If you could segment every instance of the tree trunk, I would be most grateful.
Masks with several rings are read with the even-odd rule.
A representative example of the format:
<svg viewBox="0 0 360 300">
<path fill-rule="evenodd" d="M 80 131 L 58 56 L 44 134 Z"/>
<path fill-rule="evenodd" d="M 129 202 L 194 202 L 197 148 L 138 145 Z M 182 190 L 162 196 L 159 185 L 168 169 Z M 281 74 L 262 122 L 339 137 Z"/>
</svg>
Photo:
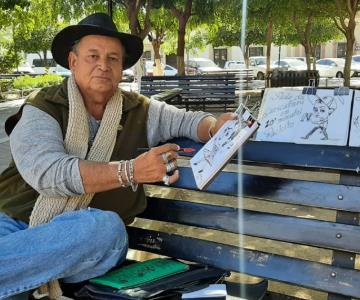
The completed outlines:
<svg viewBox="0 0 360 300">
<path fill-rule="evenodd" d="M 311 45 L 310 47 L 309 43 L 308 43 L 304 44 L 305 55 L 306 57 L 307 70 L 311 70 L 311 60 L 310 62 L 311 56 Z"/>
<path fill-rule="evenodd" d="M 248 44 L 246 44 L 245 47 L 244 59 L 246 64 L 247 68 L 249 68 L 249 49 L 250 45 Z"/>
<path fill-rule="evenodd" d="M 317 45 L 315 45 L 311 47 L 311 55 L 313 58 L 312 66 L 312 70 L 316 70 L 316 49 Z"/>
<path fill-rule="evenodd" d="M 348 37 L 347 39 L 346 50 L 346 54 L 344 70 L 344 86 L 350 87 L 351 66 L 353 52 L 353 49 L 355 41 L 355 38 Z"/>
<path fill-rule="evenodd" d="M 186 21 L 184 16 L 181 16 L 179 20 L 178 38 L 177 51 L 177 62 L 178 74 L 181 76 L 185 75 L 184 53 L 185 45 L 185 35 Z"/>
<path fill-rule="evenodd" d="M 192 7 L 192 1 L 194 0 L 186 0 L 185 8 L 183 12 L 178 9 L 173 5 L 169 8 L 174 16 L 178 19 L 179 25 L 178 31 L 177 52 L 177 61 L 178 75 L 181 76 L 185 75 L 184 53 L 185 51 L 185 39 L 186 25 L 191 15 Z"/>
<path fill-rule="evenodd" d="M 266 53 L 266 76 L 267 76 L 270 70 L 270 64 L 271 48 L 273 32 L 273 22 L 271 18 L 270 18 L 268 26 L 267 34 L 266 39 L 267 46 Z"/>
<path fill-rule="evenodd" d="M 153 69 L 153 75 L 156 76 L 162 76 L 164 75 L 164 71 L 161 65 L 161 63 L 160 48 L 161 42 L 156 39 L 153 39 L 152 42 L 153 49 L 154 51 L 155 65 Z"/>
</svg>

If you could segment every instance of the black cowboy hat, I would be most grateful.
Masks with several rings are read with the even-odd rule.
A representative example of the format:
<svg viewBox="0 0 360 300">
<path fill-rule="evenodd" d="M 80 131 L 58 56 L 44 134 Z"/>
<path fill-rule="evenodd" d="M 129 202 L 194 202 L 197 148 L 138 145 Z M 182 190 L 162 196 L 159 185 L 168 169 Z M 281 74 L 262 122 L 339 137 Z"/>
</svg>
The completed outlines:
<svg viewBox="0 0 360 300">
<path fill-rule="evenodd" d="M 125 55 L 123 63 L 123 69 L 129 68 L 135 64 L 141 56 L 143 52 L 143 40 L 136 36 L 118 31 L 110 16 L 104 13 L 95 13 L 83 19 L 76 25 L 69 26 L 63 29 L 54 37 L 51 48 L 52 54 L 55 61 L 62 66 L 69 69 L 68 60 L 68 55 L 75 42 L 87 35 L 103 35 L 118 38 L 121 42 L 125 49 Z"/>
</svg>

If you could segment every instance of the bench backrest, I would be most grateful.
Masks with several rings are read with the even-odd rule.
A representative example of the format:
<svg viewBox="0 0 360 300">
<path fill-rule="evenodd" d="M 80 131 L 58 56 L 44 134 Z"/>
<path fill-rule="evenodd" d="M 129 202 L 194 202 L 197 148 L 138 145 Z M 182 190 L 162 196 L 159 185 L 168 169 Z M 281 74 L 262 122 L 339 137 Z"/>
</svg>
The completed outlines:
<svg viewBox="0 0 360 300">
<path fill-rule="evenodd" d="M 360 297 L 360 273 L 356 264 L 356 255 L 360 253 L 360 229 L 359 225 L 360 197 L 360 182 L 357 175 L 359 170 L 360 152 L 357 148 L 262 142 L 251 141 L 245 145 L 242 158 L 243 166 L 238 170 L 240 160 L 234 160 L 218 175 L 205 192 L 196 191 L 192 172 L 186 159 L 180 161 L 180 180 L 170 187 L 147 186 L 148 207 L 142 217 L 136 221 L 134 227 L 129 228 L 130 243 L 132 248 L 203 263 L 246 274 L 271 280 L 270 288 L 276 291 L 283 288 L 278 286 L 277 281 L 305 288 L 305 292 L 314 293 L 313 299 L 324 299 L 328 294 L 330 299 L 347 299 Z M 182 140 L 177 143 L 183 146 L 202 147 L 186 140 Z"/>
</svg>

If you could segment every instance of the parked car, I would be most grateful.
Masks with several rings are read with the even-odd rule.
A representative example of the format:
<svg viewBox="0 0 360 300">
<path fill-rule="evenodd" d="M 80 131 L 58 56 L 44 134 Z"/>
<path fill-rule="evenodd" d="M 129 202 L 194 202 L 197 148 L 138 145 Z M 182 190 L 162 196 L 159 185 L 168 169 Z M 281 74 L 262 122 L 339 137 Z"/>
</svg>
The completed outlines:
<svg viewBox="0 0 360 300">
<path fill-rule="evenodd" d="M 171 66 L 166 64 L 164 68 L 164 75 L 167 76 L 176 76 L 178 74 L 178 70 L 175 68 Z"/>
<path fill-rule="evenodd" d="M 351 70 L 355 72 L 354 73 L 352 76 L 356 77 L 360 76 L 360 55 L 353 55 L 352 57 Z"/>
<path fill-rule="evenodd" d="M 122 81 L 125 82 L 133 82 L 135 77 L 134 74 L 134 70 L 130 68 L 129 69 L 123 70 L 122 75 Z"/>
<path fill-rule="evenodd" d="M 316 63 L 316 68 L 319 72 L 320 77 L 327 77 L 331 78 L 335 77 L 339 78 L 343 78 L 345 62 L 345 58 L 325 58 L 318 60 Z M 354 75 L 354 71 L 351 71 L 350 76 Z"/>
<path fill-rule="evenodd" d="M 352 62 L 359 63 L 360 63 L 360 55 L 353 55 L 352 58 Z"/>
<path fill-rule="evenodd" d="M 164 76 L 176 76 L 178 72 L 179 71 L 175 68 L 169 65 L 167 65 L 161 64 L 162 68 L 164 71 Z M 154 61 L 146 61 L 145 64 L 145 72 L 147 76 L 153 76 Z"/>
<path fill-rule="evenodd" d="M 58 75 L 65 77 L 69 77 L 71 76 L 71 72 L 70 70 L 65 68 L 58 64 L 57 63 L 55 70 L 55 74 Z"/>
<path fill-rule="evenodd" d="M 52 58 L 47 58 L 46 60 L 38 58 L 34 58 L 36 59 L 32 59 L 32 64 L 31 66 L 34 70 L 36 74 L 54 74 L 56 69 L 56 63 L 54 59 Z"/>
<path fill-rule="evenodd" d="M 286 57 L 283 59 L 296 59 L 302 61 L 306 63 L 306 57 L 299 57 L 296 56 L 292 57 Z M 314 59 L 314 57 L 310 57 L 310 63 L 313 63 Z"/>
<path fill-rule="evenodd" d="M 29 63 L 28 62 L 24 62 L 26 63 L 21 64 L 11 72 L 15 73 L 13 74 L 34 74 L 35 72 L 31 67 Z"/>
<path fill-rule="evenodd" d="M 284 58 L 282 59 L 273 61 L 272 65 L 274 70 L 274 68 L 280 68 L 284 70 L 293 71 L 307 70 L 307 64 L 304 62 L 298 59 L 294 58 Z"/>
<path fill-rule="evenodd" d="M 246 61 L 234 60 L 229 60 L 231 61 L 226 61 L 224 65 L 224 69 L 229 69 L 234 70 L 241 69 L 245 69 L 247 68 L 245 62 Z"/>
<path fill-rule="evenodd" d="M 266 57 L 264 56 L 255 56 L 249 58 L 249 62 L 250 68 L 254 70 L 254 74 L 255 78 L 259 80 L 263 80 L 265 79 L 266 69 Z M 278 66 L 273 63 L 271 64 L 270 65 L 270 70 L 279 69 L 286 69 Z"/>
<path fill-rule="evenodd" d="M 252 56 L 254 57 L 249 57 L 249 64 L 250 68 L 254 70 L 254 74 L 255 78 L 259 80 L 263 80 L 265 79 L 266 69 L 266 57 L 264 56 Z"/>
<path fill-rule="evenodd" d="M 235 73 L 239 74 L 242 78 L 253 79 L 254 77 L 254 73 L 253 69 L 247 67 L 244 60 L 231 60 L 225 62 L 223 71 L 228 72 Z"/>
<path fill-rule="evenodd" d="M 221 68 L 217 65 L 211 60 L 206 58 L 192 58 L 185 61 L 185 73 L 188 75 L 194 75 L 211 74 L 220 72 L 224 69 Z"/>
</svg>

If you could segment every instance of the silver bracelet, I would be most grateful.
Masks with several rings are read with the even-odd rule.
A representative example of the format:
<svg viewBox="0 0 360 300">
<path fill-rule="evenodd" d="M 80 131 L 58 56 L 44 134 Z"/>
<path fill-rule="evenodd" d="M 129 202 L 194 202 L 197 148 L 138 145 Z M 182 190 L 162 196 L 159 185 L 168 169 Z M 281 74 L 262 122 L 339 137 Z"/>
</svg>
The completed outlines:
<svg viewBox="0 0 360 300">
<path fill-rule="evenodd" d="M 125 161 L 119 161 L 118 163 L 117 172 L 118 180 L 120 184 L 121 187 L 125 187 L 127 185 L 125 185 L 122 177 L 123 163 Z"/>
<path fill-rule="evenodd" d="M 139 185 L 135 182 L 134 175 L 134 159 L 131 159 L 129 162 L 129 170 L 130 183 L 131 187 L 134 192 L 137 190 L 138 186 Z"/>
<path fill-rule="evenodd" d="M 129 186 L 130 184 L 130 180 L 129 176 L 128 165 L 129 161 L 127 160 L 125 161 L 124 162 L 124 166 L 123 175 L 125 176 L 126 182 L 126 186 Z"/>
</svg>

